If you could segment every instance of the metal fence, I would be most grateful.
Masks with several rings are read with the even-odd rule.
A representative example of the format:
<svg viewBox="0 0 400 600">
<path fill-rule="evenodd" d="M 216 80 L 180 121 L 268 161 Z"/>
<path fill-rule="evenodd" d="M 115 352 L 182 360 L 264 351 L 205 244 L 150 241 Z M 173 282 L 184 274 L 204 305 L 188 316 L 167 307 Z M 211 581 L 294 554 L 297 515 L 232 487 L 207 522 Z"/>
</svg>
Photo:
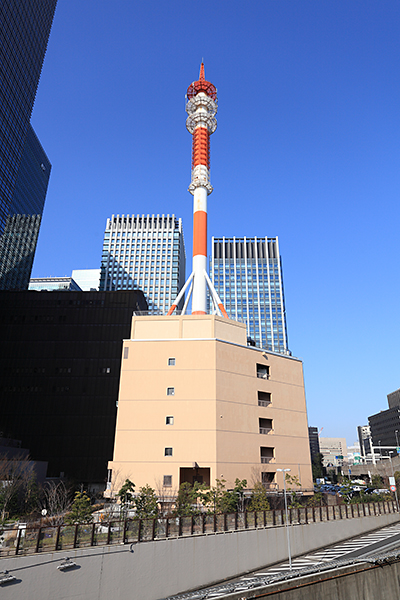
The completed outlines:
<svg viewBox="0 0 400 600">
<path fill-rule="evenodd" d="M 30 554 L 113 544 L 128 544 L 190 536 L 213 534 L 251 529 L 275 527 L 285 525 L 285 510 L 269 510 L 267 511 L 230 513 L 222 514 L 203 514 L 186 517 L 145 519 L 129 519 L 104 523 L 33 527 L 26 526 L 0 528 L 0 557 Z M 295 525 L 381 515 L 396 512 L 396 504 L 391 500 L 371 503 L 313 507 L 292 508 L 288 510 L 288 523 Z"/>
</svg>

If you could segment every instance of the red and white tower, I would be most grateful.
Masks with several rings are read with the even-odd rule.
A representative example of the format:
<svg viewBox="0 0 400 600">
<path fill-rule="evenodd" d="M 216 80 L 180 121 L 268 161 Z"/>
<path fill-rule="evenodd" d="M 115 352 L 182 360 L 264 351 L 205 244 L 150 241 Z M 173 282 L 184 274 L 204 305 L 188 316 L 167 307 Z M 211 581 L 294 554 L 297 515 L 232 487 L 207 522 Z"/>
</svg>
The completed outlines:
<svg viewBox="0 0 400 600">
<path fill-rule="evenodd" d="M 217 122 L 215 117 L 218 108 L 216 87 L 205 79 L 204 62 L 201 63 L 199 80 L 193 82 L 188 88 L 186 110 L 187 114 L 186 127 L 192 135 L 192 171 L 191 182 L 188 190 L 193 196 L 193 271 L 167 314 L 172 314 L 186 290 L 190 286 L 183 311 L 185 312 L 190 296 L 192 296 L 192 314 L 206 314 L 207 302 L 207 286 L 216 310 L 228 319 L 228 316 L 207 274 L 207 197 L 213 190 L 210 181 L 210 135 L 216 130 Z"/>
</svg>

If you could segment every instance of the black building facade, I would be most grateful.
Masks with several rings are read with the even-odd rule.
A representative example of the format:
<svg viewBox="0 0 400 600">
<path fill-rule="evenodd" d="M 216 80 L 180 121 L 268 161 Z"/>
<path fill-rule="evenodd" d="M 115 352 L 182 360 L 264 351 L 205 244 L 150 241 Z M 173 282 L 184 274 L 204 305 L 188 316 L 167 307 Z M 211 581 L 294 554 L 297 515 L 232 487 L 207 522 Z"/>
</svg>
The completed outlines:
<svg viewBox="0 0 400 600">
<path fill-rule="evenodd" d="M 320 454 L 319 436 L 318 429 L 317 427 L 310 427 L 309 425 L 308 429 L 309 439 L 310 449 L 311 459 L 312 463 L 317 454 Z"/>
<path fill-rule="evenodd" d="M 13 205 L 18 199 L 15 194 L 22 159 L 24 155 L 25 177 L 34 134 L 29 124 L 50 32 L 57 0 L 1 0 L 0 5 L 0 181 L 0 237 L 8 229 L 9 234 L 12 227 L 20 232 L 22 227 L 36 230 L 38 223 L 38 218 L 29 224 L 16 219 L 10 221 L 13 215 L 42 215 L 42 209 L 35 213 L 30 212 L 32 198 L 17 211 Z M 4 285 L 0 281 L 0 289 L 4 289 Z M 3 253 L 0 253 L 0 262 L 3 258 Z"/>
<path fill-rule="evenodd" d="M 0 432 L 6 437 L 21 440 L 23 447 L 29 448 L 33 460 L 48 461 L 48 477 L 64 476 L 83 483 L 103 484 L 107 475 L 107 462 L 112 459 L 116 419 L 122 344 L 122 340 L 130 337 L 132 312 L 147 310 L 147 304 L 141 290 L 110 292 L 38 292 L 34 291 L 0 292 L 0 351 L 2 358 L 0 362 Z"/>
<path fill-rule="evenodd" d="M 380 450 L 381 447 L 391 447 L 394 453 L 400 439 L 400 405 L 380 412 L 367 418 L 370 426 L 372 442 L 376 453 L 379 452 L 384 456 L 388 456 L 390 450 Z"/>
</svg>

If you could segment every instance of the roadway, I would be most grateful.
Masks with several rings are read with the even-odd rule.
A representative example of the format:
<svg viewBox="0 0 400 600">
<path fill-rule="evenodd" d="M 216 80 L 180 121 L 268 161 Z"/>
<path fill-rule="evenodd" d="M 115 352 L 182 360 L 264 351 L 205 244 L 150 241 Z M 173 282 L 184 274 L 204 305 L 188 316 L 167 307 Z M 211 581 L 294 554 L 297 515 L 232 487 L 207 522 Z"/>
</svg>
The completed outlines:
<svg viewBox="0 0 400 600">
<path fill-rule="evenodd" d="M 229 594 L 259 587 L 274 583 L 287 577 L 299 576 L 329 567 L 330 562 L 333 569 L 338 561 L 343 563 L 366 558 L 371 555 L 381 554 L 400 547 L 400 524 L 395 524 L 370 533 L 364 534 L 314 552 L 297 557 L 292 560 L 292 569 L 287 561 L 258 570 L 219 585 L 187 593 L 176 595 L 165 600 L 201 600 L 222 598 Z"/>
</svg>

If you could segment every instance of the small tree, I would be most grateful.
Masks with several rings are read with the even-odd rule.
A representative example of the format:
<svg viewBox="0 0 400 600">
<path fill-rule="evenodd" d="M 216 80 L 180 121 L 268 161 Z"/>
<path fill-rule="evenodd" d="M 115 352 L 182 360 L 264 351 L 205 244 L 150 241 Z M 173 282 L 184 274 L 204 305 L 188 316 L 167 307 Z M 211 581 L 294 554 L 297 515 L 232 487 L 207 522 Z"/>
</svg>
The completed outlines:
<svg viewBox="0 0 400 600">
<path fill-rule="evenodd" d="M 301 487 L 298 476 L 293 476 L 288 473 L 286 473 L 285 477 L 287 489 L 291 497 L 291 506 L 295 508 L 301 507 L 301 502 L 300 502 L 296 492 L 296 488 Z"/>
<path fill-rule="evenodd" d="M 244 510 L 244 490 L 247 485 L 247 480 L 239 480 L 237 477 L 235 481 L 235 488 L 231 491 L 226 491 L 225 486 L 226 480 L 222 479 L 216 479 L 216 485 L 203 495 L 203 504 L 208 507 L 211 512 L 224 513 L 235 512 L 239 510 Z"/>
<path fill-rule="evenodd" d="M 252 494 L 248 508 L 249 511 L 259 511 L 270 510 L 270 505 L 267 494 L 267 491 L 261 482 L 256 482 L 253 489 Z"/>
<path fill-rule="evenodd" d="M 158 501 L 157 496 L 154 489 L 147 484 L 140 488 L 139 492 L 134 500 L 134 504 L 136 509 L 136 514 L 139 518 L 144 519 L 156 518 L 158 515 Z"/>
<path fill-rule="evenodd" d="M 196 482 L 192 485 L 188 482 L 185 482 L 180 485 L 175 504 L 175 509 L 174 514 L 178 516 L 190 516 L 198 512 L 197 506 L 198 498 L 201 493 L 199 488 L 203 489 L 203 485 Z"/>
<path fill-rule="evenodd" d="M 132 504 L 134 500 L 134 494 L 135 484 L 127 478 L 121 488 L 117 494 L 117 497 L 119 497 L 121 502 L 121 507 L 123 516 L 125 516 L 127 512 Z"/>
<path fill-rule="evenodd" d="M 91 504 L 90 499 L 85 491 L 81 492 L 76 492 L 74 500 L 71 507 L 71 511 L 66 515 L 65 522 L 70 525 L 83 523 L 87 523 L 91 522 L 93 518 Z"/>
<path fill-rule="evenodd" d="M 323 454 L 321 453 L 317 453 L 316 455 L 315 453 L 312 463 L 312 471 L 313 479 L 315 482 L 317 478 L 321 478 L 324 477 L 325 471 L 325 469 L 323 465 Z"/>
</svg>

